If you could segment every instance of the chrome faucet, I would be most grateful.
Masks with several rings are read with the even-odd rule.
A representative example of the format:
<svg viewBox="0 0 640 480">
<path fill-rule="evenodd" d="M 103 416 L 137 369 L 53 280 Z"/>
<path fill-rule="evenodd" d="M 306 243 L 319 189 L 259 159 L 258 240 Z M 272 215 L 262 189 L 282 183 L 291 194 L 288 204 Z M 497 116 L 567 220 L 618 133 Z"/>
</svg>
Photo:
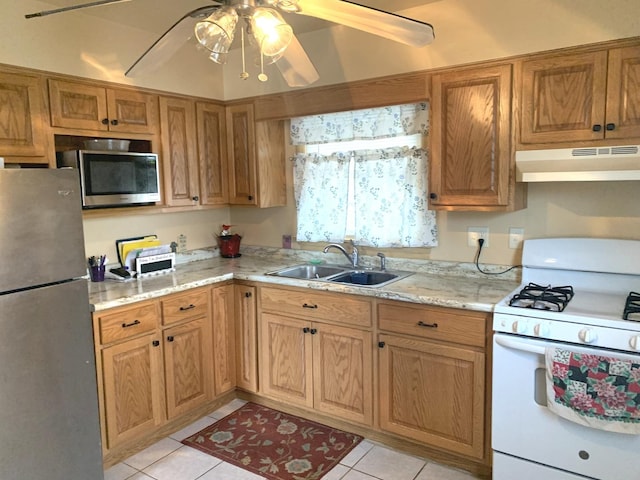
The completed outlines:
<svg viewBox="0 0 640 480">
<path fill-rule="evenodd" d="M 380 252 L 376 254 L 380 259 L 380 270 L 382 271 L 386 271 L 386 255 Z"/>
<path fill-rule="evenodd" d="M 342 252 L 349 261 L 354 268 L 358 267 L 359 258 L 358 249 L 352 239 L 350 241 L 352 248 L 352 255 L 348 254 L 344 247 L 338 244 L 333 243 L 326 246 L 323 250 L 324 253 L 327 253 L 330 248 L 335 248 Z"/>
</svg>

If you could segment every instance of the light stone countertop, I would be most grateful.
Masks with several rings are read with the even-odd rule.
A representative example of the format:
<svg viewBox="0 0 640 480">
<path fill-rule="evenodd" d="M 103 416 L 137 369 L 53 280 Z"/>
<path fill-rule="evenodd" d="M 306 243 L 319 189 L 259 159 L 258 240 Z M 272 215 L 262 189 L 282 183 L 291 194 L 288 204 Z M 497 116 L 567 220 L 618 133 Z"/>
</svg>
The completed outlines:
<svg viewBox="0 0 640 480">
<path fill-rule="evenodd" d="M 340 284 L 314 280 L 300 280 L 266 275 L 266 273 L 293 265 L 307 263 L 312 260 L 345 265 L 346 259 L 338 254 L 262 248 L 258 247 L 243 247 L 241 257 L 231 259 L 219 257 L 216 249 L 192 251 L 179 256 L 175 272 L 124 282 L 109 279 L 97 283 L 89 282 L 89 295 L 95 311 L 107 309 L 215 283 L 235 279 L 287 286 L 302 287 L 318 290 L 360 295 L 392 300 L 488 312 L 492 311 L 494 305 L 518 286 L 518 269 L 503 275 L 484 275 L 477 272 L 475 265 L 462 263 L 387 259 L 387 269 L 416 272 L 410 276 L 381 287 L 368 287 Z M 363 257 L 363 265 L 377 265 L 377 257 Z M 490 271 L 503 271 L 503 266 L 481 266 Z"/>
</svg>

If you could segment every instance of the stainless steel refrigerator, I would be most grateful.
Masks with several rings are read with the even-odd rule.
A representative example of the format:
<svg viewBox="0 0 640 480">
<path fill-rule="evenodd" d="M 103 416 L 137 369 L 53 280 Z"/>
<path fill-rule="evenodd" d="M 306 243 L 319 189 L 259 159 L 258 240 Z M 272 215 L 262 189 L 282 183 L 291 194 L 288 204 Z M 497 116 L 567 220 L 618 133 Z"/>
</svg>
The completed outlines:
<svg viewBox="0 0 640 480">
<path fill-rule="evenodd" d="M 104 480 L 103 472 L 91 316 L 86 279 L 81 278 L 86 272 L 79 178 L 76 170 L 30 169 L 0 169 L 0 480 Z"/>
</svg>

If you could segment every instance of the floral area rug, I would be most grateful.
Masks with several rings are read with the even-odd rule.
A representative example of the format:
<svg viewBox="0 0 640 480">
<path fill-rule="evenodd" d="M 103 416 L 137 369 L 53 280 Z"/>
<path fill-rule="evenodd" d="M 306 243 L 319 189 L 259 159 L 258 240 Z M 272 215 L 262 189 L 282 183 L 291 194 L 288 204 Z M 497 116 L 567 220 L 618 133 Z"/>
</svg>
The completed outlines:
<svg viewBox="0 0 640 480">
<path fill-rule="evenodd" d="M 241 408 L 210 426 L 182 441 L 182 443 L 271 480 L 319 480 L 361 441 L 362 437 L 252 403 L 247 403 Z"/>
</svg>

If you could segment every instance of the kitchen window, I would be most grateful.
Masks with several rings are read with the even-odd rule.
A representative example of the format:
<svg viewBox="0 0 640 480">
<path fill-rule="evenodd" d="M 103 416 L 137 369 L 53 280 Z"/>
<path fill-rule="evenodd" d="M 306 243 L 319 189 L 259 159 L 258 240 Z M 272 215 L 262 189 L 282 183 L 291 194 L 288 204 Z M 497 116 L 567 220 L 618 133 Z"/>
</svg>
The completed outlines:
<svg viewBox="0 0 640 480">
<path fill-rule="evenodd" d="M 420 147 L 428 131 L 428 109 L 426 104 L 413 104 L 292 119 L 291 125 L 292 144 L 303 146 L 304 152 L 294 156 L 294 186 L 298 219 L 297 240 L 312 242 L 342 242 L 349 237 L 361 245 L 380 247 L 432 247 L 437 245 L 437 231 L 435 221 L 435 212 L 427 210 L 427 152 Z"/>
</svg>

